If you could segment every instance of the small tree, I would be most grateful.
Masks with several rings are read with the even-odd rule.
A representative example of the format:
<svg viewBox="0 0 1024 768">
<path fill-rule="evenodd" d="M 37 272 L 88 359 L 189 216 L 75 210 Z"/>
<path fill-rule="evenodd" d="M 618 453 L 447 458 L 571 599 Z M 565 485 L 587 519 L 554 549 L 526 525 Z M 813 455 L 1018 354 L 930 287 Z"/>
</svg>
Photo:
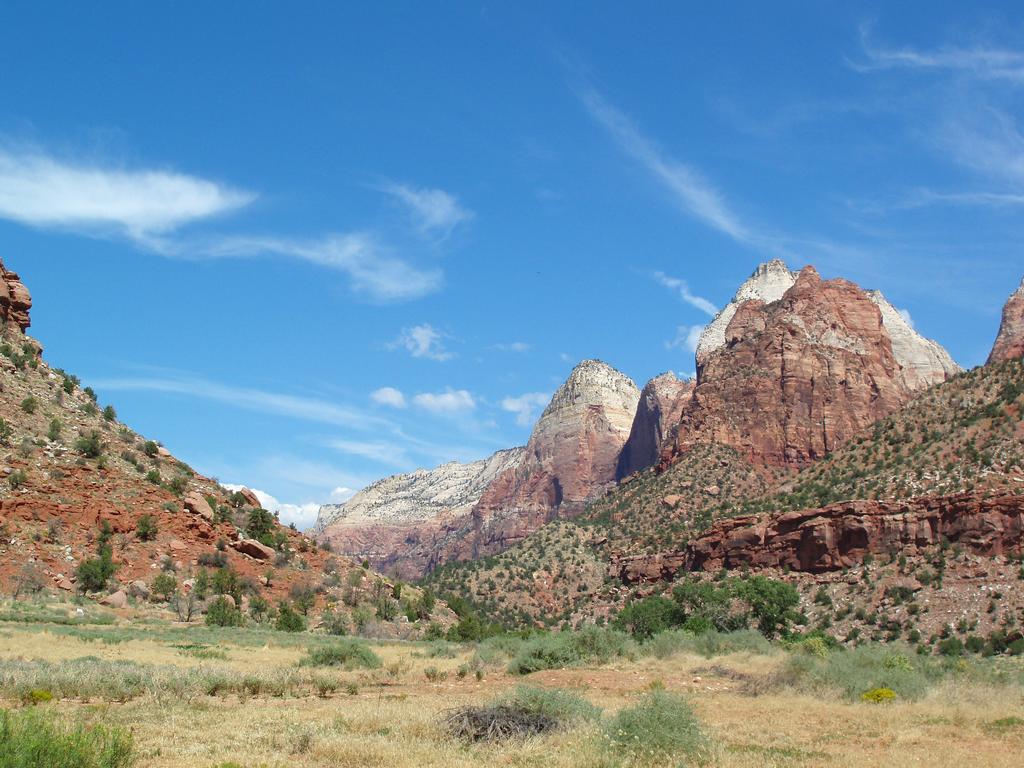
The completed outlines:
<svg viewBox="0 0 1024 768">
<path fill-rule="evenodd" d="M 276 527 L 276 521 L 273 515 L 268 511 L 264 509 L 253 509 L 248 515 L 246 527 L 246 532 L 249 537 L 257 540 L 267 546 L 274 546 L 275 542 L 273 535 Z"/>
<path fill-rule="evenodd" d="M 51 420 L 48 430 L 47 436 L 50 442 L 55 442 L 61 437 L 62 425 L 59 419 L 55 418 Z"/>
<path fill-rule="evenodd" d="M 97 458 L 102 455 L 103 447 L 101 435 L 98 430 L 92 430 L 87 433 L 82 433 L 75 443 L 75 450 L 79 453 L 88 458 Z"/>
<path fill-rule="evenodd" d="M 262 623 L 266 618 L 270 609 L 270 605 L 268 601 L 260 595 L 256 595 L 251 598 L 249 605 L 250 616 L 256 621 Z"/>
<path fill-rule="evenodd" d="M 157 456 L 159 452 L 159 448 L 156 442 L 151 440 L 147 440 L 144 445 L 143 451 L 148 457 L 153 458 Z"/>
<path fill-rule="evenodd" d="M 275 629 L 288 632 L 299 632 L 305 630 L 305 623 L 301 615 L 294 610 L 289 603 L 282 601 L 279 605 L 277 617 L 275 623 Z"/>
<path fill-rule="evenodd" d="M 103 410 L 103 416 L 104 420 L 108 422 L 112 422 L 116 420 L 117 414 L 115 408 L 111 405 L 107 405 Z"/>
<path fill-rule="evenodd" d="M 163 572 L 155 577 L 151 585 L 151 590 L 153 594 L 166 601 L 170 600 L 177 590 L 178 587 L 177 580 L 171 573 Z"/>
<path fill-rule="evenodd" d="M 171 604 L 177 614 L 179 621 L 186 622 L 191 621 L 195 613 L 197 605 L 197 597 L 194 590 L 184 594 L 176 590 L 171 599 Z"/>
<path fill-rule="evenodd" d="M 207 610 L 205 620 L 206 626 L 217 626 L 226 627 L 241 626 L 244 620 L 241 612 L 232 601 L 222 594 L 211 604 Z"/>
</svg>

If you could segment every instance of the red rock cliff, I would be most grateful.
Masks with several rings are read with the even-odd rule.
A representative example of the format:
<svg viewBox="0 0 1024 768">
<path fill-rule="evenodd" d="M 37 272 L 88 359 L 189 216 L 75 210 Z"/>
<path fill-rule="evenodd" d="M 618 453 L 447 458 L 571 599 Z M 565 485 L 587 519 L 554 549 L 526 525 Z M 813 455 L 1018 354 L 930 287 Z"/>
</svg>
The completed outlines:
<svg viewBox="0 0 1024 768">
<path fill-rule="evenodd" d="M 0 261 L 0 322 L 16 326 L 23 332 L 30 326 L 29 312 L 32 305 L 30 293 L 17 274 L 6 269 Z"/>
<path fill-rule="evenodd" d="M 716 442 L 735 447 L 756 463 L 800 467 L 822 458 L 864 427 L 904 406 L 913 396 L 898 365 L 878 307 L 857 285 L 842 279 L 823 281 L 813 267 L 806 267 L 780 300 L 767 304 L 757 299 L 740 303 L 727 327 L 725 345 L 710 353 L 699 368 L 697 385 L 663 461 L 668 461 L 695 442 Z"/>
<path fill-rule="evenodd" d="M 1000 329 L 994 346 L 988 359 L 989 363 L 1000 362 L 1024 357 L 1024 280 L 1021 285 L 1004 306 Z"/>
</svg>

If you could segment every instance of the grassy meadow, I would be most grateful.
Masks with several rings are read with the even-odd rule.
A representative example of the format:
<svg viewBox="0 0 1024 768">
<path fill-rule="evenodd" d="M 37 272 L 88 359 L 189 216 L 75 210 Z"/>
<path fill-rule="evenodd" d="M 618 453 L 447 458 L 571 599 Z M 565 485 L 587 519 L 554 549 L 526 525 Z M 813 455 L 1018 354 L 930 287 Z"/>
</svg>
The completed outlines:
<svg viewBox="0 0 1024 768">
<path fill-rule="evenodd" d="M 4 606 L 0 628 L 0 766 L 40 765 L 109 768 L 245 768 L 297 766 L 610 766 L 657 765 L 766 766 L 1017 765 L 1024 750 L 1024 673 L 1019 658 L 926 658 L 895 646 L 867 646 L 841 651 L 813 642 L 789 646 L 767 642 L 755 632 L 694 636 L 682 631 L 664 633 L 643 644 L 608 630 L 528 638 L 500 637 L 473 644 L 363 641 L 359 639 L 256 629 L 185 627 L 154 618 L 122 625 L 95 607 L 78 617 L 74 605 Z M 24 762 L 26 754 L 45 762 Z"/>
</svg>

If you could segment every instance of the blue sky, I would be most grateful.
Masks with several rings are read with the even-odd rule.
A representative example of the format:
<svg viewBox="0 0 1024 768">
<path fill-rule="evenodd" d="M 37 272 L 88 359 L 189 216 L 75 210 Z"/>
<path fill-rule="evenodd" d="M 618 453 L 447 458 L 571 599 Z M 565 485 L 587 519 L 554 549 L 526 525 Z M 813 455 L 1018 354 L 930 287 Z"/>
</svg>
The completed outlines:
<svg viewBox="0 0 1024 768">
<path fill-rule="evenodd" d="M 680 3 L 377 3 L 158 3 L 8 3 L 0 12 L 0 255 L 24 277 L 36 299 L 33 328 L 50 362 L 79 374 L 134 427 L 221 482 L 249 484 L 280 501 L 284 519 L 310 524 L 315 506 L 392 472 L 481 456 L 526 440 L 531 420 L 578 359 L 599 356 L 642 383 L 663 370 L 690 373 L 694 334 L 759 262 L 775 256 L 880 289 L 966 367 L 982 363 L 994 339 L 1002 303 L 1021 279 L 1024 196 L 1024 9 L 1011 3 L 742 3 L 719 9 Z"/>
</svg>

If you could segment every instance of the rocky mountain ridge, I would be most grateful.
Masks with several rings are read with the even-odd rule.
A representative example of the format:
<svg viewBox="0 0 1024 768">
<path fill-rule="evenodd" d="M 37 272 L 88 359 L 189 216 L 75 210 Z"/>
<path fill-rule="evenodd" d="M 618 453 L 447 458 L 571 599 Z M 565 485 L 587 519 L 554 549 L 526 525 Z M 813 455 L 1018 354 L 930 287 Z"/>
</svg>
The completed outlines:
<svg viewBox="0 0 1024 768">
<path fill-rule="evenodd" d="M 377 523 L 396 525 L 419 523 L 444 513 L 450 513 L 455 516 L 469 513 L 491 481 L 500 473 L 517 465 L 523 459 L 524 447 L 499 450 L 488 458 L 468 463 L 448 462 L 430 470 L 418 469 L 412 472 L 393 475 L 367 486 L 344 503 L 321 505 L 313 532 L 318 535 L 331 526 L 351 526 Z"/>
</svg>

